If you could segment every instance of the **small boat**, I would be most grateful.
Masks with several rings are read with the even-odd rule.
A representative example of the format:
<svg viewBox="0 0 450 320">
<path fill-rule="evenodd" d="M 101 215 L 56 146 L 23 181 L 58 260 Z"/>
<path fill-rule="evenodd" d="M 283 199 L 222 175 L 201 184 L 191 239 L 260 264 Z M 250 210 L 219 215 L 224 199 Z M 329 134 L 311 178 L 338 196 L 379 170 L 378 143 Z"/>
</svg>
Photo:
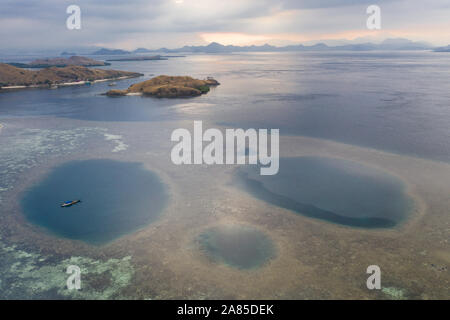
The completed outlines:
<svg viewBox="0 0 450 320">
<path fill-rule="evenodd" d="M 61 207 L 69 207 L 73 205 L 81 202 L 81 200 L 74 200 L 72 201 L 67 201 L 62 204 L 61 203 Z"/>
<path fill-rule="evenodd" d="M 109 86 L 115 86 L 116 84 L 116 82 L 112 82 L 107 85 Z"/>
</svg>

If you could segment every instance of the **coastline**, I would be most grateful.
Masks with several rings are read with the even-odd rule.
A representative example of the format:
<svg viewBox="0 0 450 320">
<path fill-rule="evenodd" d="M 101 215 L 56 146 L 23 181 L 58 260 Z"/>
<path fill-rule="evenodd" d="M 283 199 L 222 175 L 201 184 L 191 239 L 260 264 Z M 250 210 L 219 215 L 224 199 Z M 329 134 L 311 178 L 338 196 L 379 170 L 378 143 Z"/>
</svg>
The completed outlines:
<svg viewBox="0 0 450 320">
<path fill-rule="evenodd" d="M 108 78 L 95 80 L 91 81 L 85 80 L 73 82 L 70 82 L 56 83 L 51 86 L 47 85 L 30 85 L 26 86 L 24 85 L 8 86 L 0 87 L 0 92 L 3 90 L 26 89 L 31 88 L 46 88 L 50 89 L 54 86 L 58 88 L 59 87 L 71 86 L 80 85 L 84 85 L 88 83 L 94 83 L 101 82 L 114 81 L 132 78 L 139 77 L 137 76 L 120 76 L 122 77 Z"/>
<path fill-rule="evenodd" d="M 207 77 L 207 79 L 202 80 L 193 78 L 189 76 L 173 76 L 162 75 L 131 85 L 127 90 L 119 90 L 115 89 L 107 91 L 105 95 L 113 97 L 126 96 L 133 96 L 140 95 L 151 96 L 159 98 L 185 98 L 199 96 L 207 93 L 210 91 L 210 87 L 215 87 L 221 84 L 219 82 L 211 77 Z"/>
</svg>

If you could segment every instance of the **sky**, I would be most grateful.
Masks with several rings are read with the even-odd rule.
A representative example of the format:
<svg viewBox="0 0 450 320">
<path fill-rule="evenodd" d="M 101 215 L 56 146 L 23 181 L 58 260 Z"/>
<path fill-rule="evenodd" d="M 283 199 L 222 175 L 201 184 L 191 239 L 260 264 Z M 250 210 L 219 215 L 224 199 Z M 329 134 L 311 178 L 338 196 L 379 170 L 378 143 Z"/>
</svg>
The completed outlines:
<svg viewBox="0 0 450 320">
<path fill-rule="evenodd" d="M 174 48 L 190 45 L 204 45 L 214 41 L 223 44 L 246 45 L 267 43 L 278 46 L 291 44 L 324 42 L 332 45 L 348 42 L 380 41 L 386 38 L 406 38 L 418 41 L 424 41 L 437 46 L 450 44 L 450 0 L 261 0 L 0 0 L 0 29 L 1 49 L 20 50 L 68 49 L 82 47 L 97 47 L 118 48 L 130 50 L 140 47 L 155 49 L 163 47 Z M 69 30 L 66 26 L 67 15 L 66 8 L 70 5 L 78 5 L 81 10 L 81 30 Z M 366 25 L 368 5 L 378 5 L 381 10 L 381 30 L 369 30 Z"/>
</svg>

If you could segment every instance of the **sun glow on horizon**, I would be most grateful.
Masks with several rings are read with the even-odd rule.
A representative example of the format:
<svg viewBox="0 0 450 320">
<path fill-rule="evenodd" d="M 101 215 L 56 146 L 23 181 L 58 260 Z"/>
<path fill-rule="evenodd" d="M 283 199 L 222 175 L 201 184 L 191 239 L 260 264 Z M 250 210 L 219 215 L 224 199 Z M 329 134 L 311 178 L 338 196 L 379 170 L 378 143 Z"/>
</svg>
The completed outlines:
<svg viewBox="0 0 450 320">
<path fill-rule="evenodd" d="M 361 42 L 373 42 L 377 43 L 389 38 L 405 38 L 415 41 L 428 41 L 438 45 L 443 45 L 450 41 L 450 26 L 434 26 L 430 29 L 441 32 L 434 37 L 426 37 L 429 33 L 430 28 L 422 30 L 420 28 L 410 29 L 360 30 L 352 30 L 330 33 L 312 33 L 304 34 L 294 33 L 272 34 L 251 34 L 226 32 L 206 33 L 199 34 L 199 37 L 208 44 L 212 42 L 216 42 L 225 45 L 235 45 L 239 46 L 250 45 L 261 45 L 266 43 L 277 46 L 281 46 L 293 44 L 310 43 L 318 43 L 324 41 L 340 40 L 346 42 Z"/>
<path fill-rule="evenodd" d="M 262 42 L 267 41 L 271 39 L 271 37 L 264 35 L 254 35 L 250 34 L 238 33 L 219 32 L 217 33 L 203 33 L 199 34 L 202 40 L 208 43 L 217 42 L 223 45 L 249 45 Z"/>
</svg>

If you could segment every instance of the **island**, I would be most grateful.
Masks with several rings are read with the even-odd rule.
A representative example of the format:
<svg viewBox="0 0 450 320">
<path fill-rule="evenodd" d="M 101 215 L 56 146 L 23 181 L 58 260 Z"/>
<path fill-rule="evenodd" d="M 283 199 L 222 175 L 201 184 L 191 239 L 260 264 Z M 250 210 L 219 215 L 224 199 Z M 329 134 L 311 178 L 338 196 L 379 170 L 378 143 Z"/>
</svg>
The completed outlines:
<svg viewBox="0 0 450 320">
<path fill-rule="evenodd" d="M 189 76 L 173 76 L 161 75 L 151 79 L 131 85 L 127 90 L 118 90 L 116 89 L 106 92 L 106 96 L 115 96 L 136 95 L 151 96 L 159 98 L 169 98 L 190 97 L 194 97 L 209 92 L 210 87 L 219 85 L 220 83 L 216 80 L 210 77 L 204 80 L 195 79 Z"/>
<path fill-rule="evenodd" d="M 61 57 L 55 58 L 37 59 L 29 63 L 13 63 L 15 62 L 7 63 L 13 66 L 21 68 L 37 68 L 58 67 L 64 67 L 73 65 L 78 66 L 90 67 L 95 66 L 105 66 L 110 65 L 110 63 L 102 61 L 95 60 L 90 58 L 78 56 L 72 56 L 69 58 L 63 58 Z"/>
<path fill-rule="evenodd" d="M 90 54 L 93 55 L 118 55 L 128 54 L 132 53 L 129 51 L 118 49 L 112 49 L 102 48 Z"/>
<path fill-rule="evenodd" d="M 134 50 L 133 49 L 132 53 L 147 53 L 152 52 L 152 51 L 146 48 L 138 48 Z"/>
<path fill-rule="evenodd" d="M 117 80 L 142 76 L 144 75 L 140 73 L 114 70 L 99 69 L 89 68 L 81 66 L 53 67 L 41 69 L 36 71 L 24 69 L 12 66 L 8 64 L 0 63 L 0 89 L 15 89 L 35 87 L 54 88 L 61 86 L 87 84 L 94 82 L 113 80 Z"/>
</svg>

